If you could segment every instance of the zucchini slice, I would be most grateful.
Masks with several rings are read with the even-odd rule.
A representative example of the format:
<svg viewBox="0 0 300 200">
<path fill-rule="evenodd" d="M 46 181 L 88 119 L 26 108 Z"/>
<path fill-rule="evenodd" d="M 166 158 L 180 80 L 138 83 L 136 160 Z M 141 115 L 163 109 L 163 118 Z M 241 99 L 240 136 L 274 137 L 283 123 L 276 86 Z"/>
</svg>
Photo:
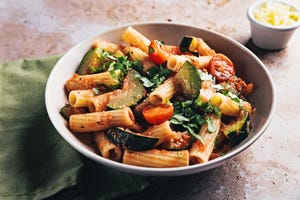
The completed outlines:
<svg viewBox="0 0 300 200">
<path fill-rule="evenodd" d="M 231 142 L 231 143 L 235 145 L 239 143 L 247 137 L 249 133 L 250 129 L 250 120 L 248 111 L 242 110 L 240 115 L 237 120 L 223 127 L 222 130 L 224 134 Z"/>
<path fill-rule="evenodd" d="M 128 107 L 134 105 L 145 96 L 146 92 L 146 91 L 143 85 L 137 77 L 137 73 L 134 69 L 130 69 L 127 75 L 124 80 L 122 91 L 122 93 L 111 98 L 107 106 L 112 109 L 120 109 L 126 107 Z"/>
<path fill-rule="evenodd" d="M 101 65 L 101 61 L 100 54 L 102 53 L 102 49 L 98 48 L 95 48 L 91 49 L 86 53 L 81 61 L 81 62 L 78 69 L 77 69 L 76 73 L 80 75 L 90 74 L 93 73 L 91 69 L 92 68 L 97 68 Z"/>
<path fill-rule="evenodd" d="M 110 141 L 119 146 L 126 149 L 137 151 L 143 151 L 153 149 L 157 142 L 158 142 L 159 138 L 147 136 L 141 134 L 130 132 L 125 131 L 120 128 L 116 127 L 110 129 L 106 132 L 106 136 Z"/>
<path fill-rule="evenodd" d="M 189 48 L 192 42 L 193 38 L 194 37 L 184 36 L 181 41 L 180 45 L 179 45 L 181 52 L 185 52 L 189 51 Z"/>
<path fill-rule="evenodd" d="M 197 45 L 197 42 L 195 42 L 195 38 L 193 37 L 188 36 L 184 36 L 181 41 L 180 46 L 179 44 L 180 51 L 184 53 L 184 52 L 188 52 L 196 56 L 199 56 L 199 53 L 195 51 L 194 50 L 193 43 L 196 43 Z"/>
<path fill-rule="evenodd" d="M 60 113 L 64 118 L 64 119 L 69 120 L 69 117 L 74 114 L 81 114 L 86 113 L 85 109 L 83 108 L 77 108 L 73 107 L 69 104 L 67 104 L 61 108 Z"/>
<path fill-rule="evenodd" d="M 175 78 L 175 82 L 179 85 L 182 90 L 183 94 L 190 99 L 194 99 L 198 97 L 200 92 L 201 82 L 200 76 L 197 70 L 190 62 L 186 61 L 176 74 L 174 78 Z"/>
</svg>

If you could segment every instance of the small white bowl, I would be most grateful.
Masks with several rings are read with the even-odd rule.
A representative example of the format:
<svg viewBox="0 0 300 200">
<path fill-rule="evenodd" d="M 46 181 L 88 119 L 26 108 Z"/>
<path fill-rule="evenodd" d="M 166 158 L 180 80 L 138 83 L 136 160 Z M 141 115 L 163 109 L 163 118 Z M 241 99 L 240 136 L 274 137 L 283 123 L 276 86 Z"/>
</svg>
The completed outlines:
<svg viewBox="0 0 300 200">
<path fill-rule="evenodd" d="M 251 32 L 252 36 L 252 40 L 255 45 L 261 48 L 269 50 L 277 50 L 285 48 L 287 46 L 290 39 L 294 32 L 300 25 L 300 17 L 295 23 L 288 25 L 274 25 L 260 21 L 254 17 L 254 12 L 261 7 L 267 3 L 278 3 L 289 6 L 292 10 L 300 15 L 299 9 L 293 5 L 290 4 L 285 1 L 276 0 L 272 1 L 268 0 L 264 0 L 256 2 L 249 7 L 247 12 L 247 16 L 250 22 Z"/>
</svg>

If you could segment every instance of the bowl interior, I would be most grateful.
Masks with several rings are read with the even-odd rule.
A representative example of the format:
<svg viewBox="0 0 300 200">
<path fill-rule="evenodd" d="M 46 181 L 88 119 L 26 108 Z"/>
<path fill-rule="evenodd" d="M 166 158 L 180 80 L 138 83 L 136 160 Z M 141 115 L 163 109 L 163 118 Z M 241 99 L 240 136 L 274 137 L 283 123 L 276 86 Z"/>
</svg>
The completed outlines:
<svg viewBox="0 0 300 200">
<path fill-rule="evenodd" d="M 67 98 L 64 91 L 64 85 L 67 79 L 71 77 L 77 68 L 83 56 L 91 46 L 94 39 L 100 39 L 118 43 L 121 42 L 121 36 L 127 26 L 121 27 L 99 34 L 84 41 L 77 45 L 64 55 L 56 64 L 49 77 L 46 88 L 45 97 L 46 105 L 49 117 L 54 126 L 62 137 L 73 147 L 78 151 L 89 158 L 101 164 L 127 172 L 146 175 L 167 176 L 185 175 L 195 173 L 213 168 L 222 164 L 251 145 L 263 132 L 269 123 L 274 110 L 275 98 L 273 84 L 270 76 L 267 70 L 261 61 L 250 51 L 242 45 L 220 34 L 197 27 L 167 23 L 145 23 L 139 24 L 131 25 L 150 39 L 157 39 L 166 43 L 178 45 L 184 35 L 191 35 L 203 38 L 207 44 L 218 52 L 221 52 L 228 56 L 234 62 L 238 76 L 242 77 L 247 82 L 251 82 L 255 85 L 254 90 L 249 99 L 256 109 L 256 111 L 253 115 L 252 120 L 252 129 L 249 136 L 241 143 L 224 156 L 205 163 L 186 167 L 168 168 L 159 169 L 131 166 L 109 160 L 99 156 L 90 143 L 88 134 L 74 134 L 67 129 L 67 124 L 58 111 L 67 103 Z"/>
</svg>

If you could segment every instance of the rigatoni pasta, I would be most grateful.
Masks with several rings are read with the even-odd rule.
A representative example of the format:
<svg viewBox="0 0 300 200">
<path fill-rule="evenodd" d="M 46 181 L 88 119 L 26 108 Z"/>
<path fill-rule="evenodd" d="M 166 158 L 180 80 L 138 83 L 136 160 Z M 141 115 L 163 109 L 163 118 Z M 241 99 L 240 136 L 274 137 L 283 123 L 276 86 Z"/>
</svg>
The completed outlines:
<svg viewBox="0 0 300 200">
<path fill-rule="evenodd" d="M 168 58 L 167 63 L 167 68 L 175 72 L 178 72 L 181 67 L 182 67 L 185 62 L 189 60 L 187 56 L 181 55 L 172 55 Z"/>
<path fill-rule="evenodd" d="M 98 132 L 94 132 L 94 139 L 98 147 L 100 152 L 103 157 L 111 160 L 118 161 L 121 159 L 122 155 L 122 151 L 120 147 L 114 144 L 106 137 L 104 132 L 102 131 L 96 131 Z"/>
<path fill-rule="evenodd" d="M 108 52 L 114 53 L 120 50 L 120 48 L 121 50 L 120 45 L 113 43 L 102 40 L 95 40 L 93 44 L 93 48 L 99 48 L 104 50 Z"/>
<path fill-rule="evenodd" d="M 129 55 L 130 59 L 133 60 L 138 60 L 142 63 L 143 69 L 144 72 L 148 71 L 154 64 L 150 59 L 147 53 L 141 50 L 140 48 L 132 46 L 128 46 L 123 49 L 123 50 L 126 55 Z"/>
<path fill-rule="evenodd" d="M 247 97 L 251 92 L 254 85 L 245 83 L 241 78 L 236 76 L 233 62 L 222 53 L 218 52 L 201 38 L 192 36 L 183 36 L 179 45 L 166 44 L 158 38 L 150 39 L 132 27 L 127 27 L 122 36 L 122 45 L 100 39 L 91 44 L 91 48 L 84 56 L 78 70 L 66 82 L 65 86 L 69 102 L 60 110 L 68 122 L 69 129 L 76 134 L 92 134 L 101 156 L 108 159 L 130 165 L 161 168 L 170 167 L 179 167 L 208 162 L 209 160 L 227 153 L 228 150 L 246 138 L 250 128 L 250 116 L 254 109 Z"/>
<path fill-rule="evenodd" d="M 70 128 L 73 132 L 87 132 L 105 130 L 112 127 L 116 126 L 120 126 L 129 127 L 135 124 L 135 119 L 132 112 L 130 108 L 127 107 L 122 109 L 109 111 L 97 112 L 82 114 L 71 115 L 69 120 Z"/>
<path fill-rule="evenodd" d="M 215 115 L 211 115 L 209 119 L 215 128 L 215 130 L 211 132 L 208 129 L 208 124 L 204 124 L 201 128 L 199 134 L 203 139 L 204 143 L 199 142 L 201 141 L 195 141 L 192 145 L 192 146 L 189 150 L 189 154 L 190 160 L 192 164 L 207 162 L 213 150 L 215 141 L 219 132 L 220 127 L 221 123 L 220 117 L 219 117 Z"/>
<path fill-rule="evenodd" d="M 139 48 L 146 53 L 148 53 L 148 47 L 150 43 L 150 40 L 142 34 L 133 28 L 132 27 L 128 27 L 125 31 L 122 36 L 122 38 L 124 41 L 129 43 L 129 44 Z"/>
<path fill-rule="evenodd" d="M 95 96 L 94 96 L 88 100 L 87 105 L 89 109 L 90 112 L 98 112 L 105 111 L 107 107 L 108 102 L 109 102 L 112 97 L 121 93 L 122 91 L 119 89 L 118 89 L 111 92 L 106 92 L 106 93 Z"/>
<path fill-rule="evenodd" d="M 212 48 L 209 47 L 209 45 L 207 45 L 207 43 L 200 38 L 195 37 L 191 37 L 193 38 L 191 42 L 191 44 L 189 48 L 189 50 L 193 52 L 197 52 L 204 56 L 214 56 L 215 52 Z"/>
<path fill-rule="evenodd" d="M 74 107 L 87 107 L 90 99 L 95 96 L 95 95 L 94 91 L 90 90 L 73 90 L 69 93 L 69 97 L 68 97 L 70 105 Z"/>
<path fill-rule="evenodd" d="M 175 72 L 178 72 L 185 62 L 188 61 L 192 64 L 198 69 L 202 69 L 206 68 L 209 64 L 212 57 L 213 56 L 197 56 L 199 57 L 188 55 L 172 55 L 168 58 L 167 63 L 167 68 Z"/>
<path fill-rule="evenodd" d="M 195 57 L 197 56 L 186 55 L 187 58 L 191 63 L 192 64 L 198 69 L 204 69 L 209 66 L 209 64 L 212 58 L 212 56 L 201 56 Z"/>
<path fill-rule="evenodd" d="M 175 139 L 179 136 L 178 135 L 175 131 L 171 129 L 169 121 L 166 121 L 160 124 L 154 125 L 150 127 L 144 132 L 143 133 L 144 135 L 148 135 L 150 136 L 159 138 L 159 139 L 155 146 L 157 146 L 168 140 Z"/>
<path fill-rule="evenodd" d="M 92 89 L 102 85 L 109 87 L 112 87 L 118 84 L 120 82 L 119 81 L 116 77 L 122 72 L 119 70 L 115 70 L 113 75 L 111 72 L 104 72 L 95 74 L 87 75 L 80 75 L 76 74 L 68 80 L 67 81 L 65 86 L 67 91 L 77 90 L 81 90 Z"/>
<path fill-rule="evenodd" d="M 153 149 L 153 150 L 144 151 L 140 152 L 135 151 L 125 150 L 123 158 L 123 162 L 124 164 L 137 165 L 137 166 L 162 168 L 171 167 L 177 167 L 188 166 L 189 164 L 189 154 L 187 150 L 175 151 L 170 151 Z"/>
<path fill-rule="evenodd" d="M 222 112 L 223 113 L 229 116 L 233 116 L 234 117 L 239 115 L 241 108 L 241 107 L 238 102 L 235 101 L 231 99 L 231 98 L 220 93 L 215 93 L 210 99 L 210 100 L 214 106 L 215 104 Z"/>
<path fill-rule="evenodd" d="M 172 98 L 175 92 L 175 86 L 173 78 L 170 78 L 166 80 L 153 91 L 149 94 L 149 99 L 152 104 L 156 105 L 163 104 L 167 104 L 170 99 Z"/>
</svg>

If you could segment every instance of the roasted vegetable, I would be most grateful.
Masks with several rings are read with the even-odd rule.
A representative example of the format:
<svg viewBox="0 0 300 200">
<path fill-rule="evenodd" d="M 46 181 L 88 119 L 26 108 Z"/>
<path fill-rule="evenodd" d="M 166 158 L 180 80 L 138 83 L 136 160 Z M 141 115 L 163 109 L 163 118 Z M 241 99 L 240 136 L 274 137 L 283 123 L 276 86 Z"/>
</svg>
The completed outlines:
<svg viewBox="0 0 300 200">
<path fill-rule="evenodd" d="M 224 125 L 222 129 L 223 134 L 228 138 L 229 138 L 232 144 L 235 145 L 239 143 L 247 137 L 249 133 L 250 127 L 250 120 L 248 111 L 242 110 L 239 117 L 234 121 L 227 125 Z"/>
<path fill-rule="evenodd" d="M 159 124 L 164 122 L 170 119 L 172 116 L 174 112 L 174 107 L 170 104 L 166 104 L 162 105 L 154 106 L 149 106 L 143 109 L 143 116 L 146 121 L 151 124 Z"/>
<path fill-rule="evenodd" d="M 86 110 L 83 108 L 77 108 L 73 107 L 69 104 L 67 104 L 61 108 L 60 113 L 66 120 L 69 120 L 69 117 L 74 114 L 81 114 L 86 113 Z"/>
<path fill-rule="evenodd" d="M 148 54 L 151 61 L 158 65 L 162 64 L 163 63 L 168 60 L 169 55 L 170 54 L 163 49 L 164 44 L 157 40 L 152 40 L 149 46 L 149 50 Z"/>
<path fill-rule="evenodd" d="M 101 59 L 100 54 L 102 53 L 102 49 L 98 48 L 94 48 L 90 50 L 84 55 L 84 56 L 79 66 L 79 67 L 76 72 L 77 73 L 80 75 L 89 74 L 93 73 L 92 68 L 98 68 L 101 64 Z"/>
<path fill-rule="evenodd" d="M 227 81 L 236 74 L 235 73 L 234 65 L 230 59 L 226 56 L 224 54 L 218 53 L 219 54 L 215 54 L 210 61 L 208 68 L 209 73 L 213 75 L 216 79 L 218 82 Z"/>
<path fill-rule="evenodd" d="M 143 85 L 139 80 L 137 77 L 137 73 L 134 69 L 129 69 L 128 73 L 125 79 L 123 84 L 122 93 L 111 98 L 108 104 L 107 105 L 108 107 L 114 109 L 118 109 L 131 106 L 136 104 L 137 102 L 143 98 L 146 92 Z"/>
<path fill-rule="evenodd" d="M 199 56 L 199 54 L 202 56 L 213 56 L 215 53 L 215 51 L 207 45 L 205 41 L 198 37 L 186 36 L 184 36 L 179 46 L 181 51 L 181 52 L 185 53 L 186 52 L 194 54 L 195 56 Z"/>
<path fill-rule="evenodd" d="M 178 132 L 178 138 L 170 140 L 162 144 L 162 148 L 168 150 L 177 150 L 175 151 L 189 149 L 191 146 L 193 141 L 194 141 L 192 137 L 187 133 L 184 133 Z"/>
<path fill-rule="evenodd" d="M 179 46 L 181 51 L 184 52 L 190 51 L 189 50 L 189 48 L 192 42 L 193 38 L 194 37 L 190 37 L 186 36 L 184 37 L 183 37 L 181 42 Z"/>
<path fill-rule="evenodd" d="M 201 82 L 200 76 L 197 70 L 190 62 L 186 61 L 180 69 L 176 74 L 174 78 L 176 83 L 182 90 L 183 95 L 190 99 L 194 99 L 198 97 L 200 92 Z"/>
<path fill-rule="evenodd" d="M 158 142 L 159 138 L 158 138 L 147 136 L 140 134 L 126 131 L 120 128 L 116 127 L 111 129 L 110 129 L 106 132 L 106 136 L 110 141 L 119 146 L 126 149 L 138 151 L 143 151 L 151 149 L 153 149 L 157 142 Z"/>
<path fill-rule="evenodd" d="M 192 100 L 187 100 L 189 101 L 177 101 L 173 103 L 174 109 L 174 114 L 170 120 L 171 123 L 174 130 L 182 132 L 187 130 L 189 134 L 190 134 L 195 138 L 201 141 L 202 142 L 203 141 L 202 137 L 198 134 L 200 129 L 200 126 L 206 122 L 205 117 L 201 114 L 199 114 L 195 108 L 197 106 L 196 102 Z"/>
</svg>

